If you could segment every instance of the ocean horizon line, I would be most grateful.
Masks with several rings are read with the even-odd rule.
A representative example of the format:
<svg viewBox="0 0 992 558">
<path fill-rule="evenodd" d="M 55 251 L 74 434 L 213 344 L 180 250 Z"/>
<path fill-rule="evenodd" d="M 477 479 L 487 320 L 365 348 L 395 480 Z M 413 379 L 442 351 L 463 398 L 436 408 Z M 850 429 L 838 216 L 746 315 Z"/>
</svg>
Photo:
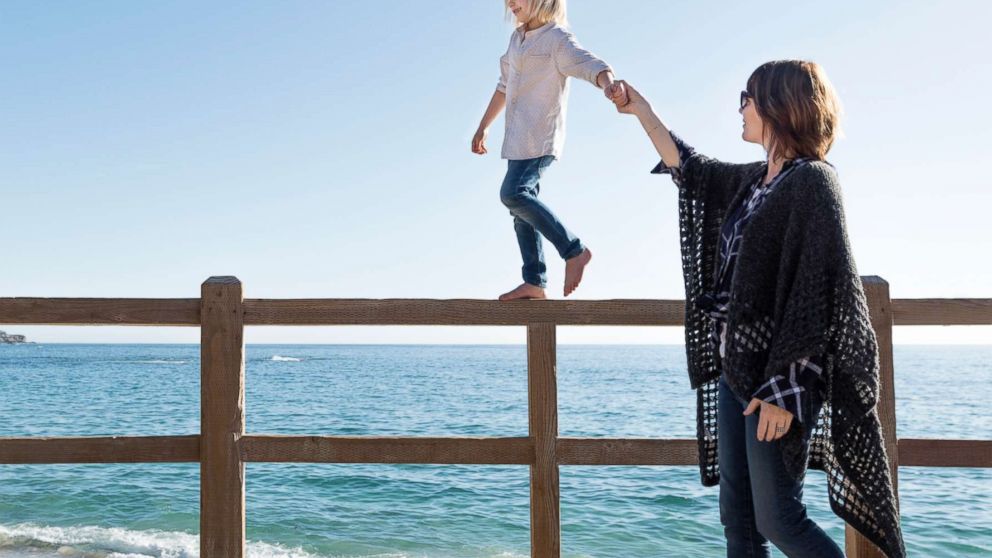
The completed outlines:
<svg viewBox="0 0 992 558">
<path fill-rule="evenodd" d="M 432 343 L 310 343 L 246 343 L 245 347 L 288 346 L 310 346 L 314 347 L 327 346 L 345 347 L 349 346 L 412 347 L 447 347 L 454 346 L 477 347 L 525 347 L 526 343 L 476 343 L 466 342 Z M 53 341 L 30 341 L 25 343 L 0 346 L 51 345 L 97 346 L 106 345 L 159 346 L 199 346 L 201 343 L 175 342 L 75 342 Z M 558 342 L 556 346 L 583 347 L 684 347 L 684 343 L 580 343 Z M 905 346 L 920 347 L 992 347 L 992 343 L 955 343 L 951 342 L 939 343 L 928 342 L 924 343 L 893 343 L 893 347 Z"/>
</svg>

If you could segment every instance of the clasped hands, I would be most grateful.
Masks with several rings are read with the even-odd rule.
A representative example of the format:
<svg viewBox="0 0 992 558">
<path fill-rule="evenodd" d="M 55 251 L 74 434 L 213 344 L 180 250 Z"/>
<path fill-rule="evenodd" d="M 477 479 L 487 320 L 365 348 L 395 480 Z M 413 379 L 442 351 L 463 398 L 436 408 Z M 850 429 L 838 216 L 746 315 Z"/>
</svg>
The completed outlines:
<svg viewBox="0 0 992 558">
<path fill-rule="evenodd" d="M 629 83 L 624 80 L 616 80 L 609 83 L 603 88 L 604 94 L 616 107 L 618 112 L 626 114 L 634 114 L 637 109 L 646 104 L 645 100 Z"/>
</svg>

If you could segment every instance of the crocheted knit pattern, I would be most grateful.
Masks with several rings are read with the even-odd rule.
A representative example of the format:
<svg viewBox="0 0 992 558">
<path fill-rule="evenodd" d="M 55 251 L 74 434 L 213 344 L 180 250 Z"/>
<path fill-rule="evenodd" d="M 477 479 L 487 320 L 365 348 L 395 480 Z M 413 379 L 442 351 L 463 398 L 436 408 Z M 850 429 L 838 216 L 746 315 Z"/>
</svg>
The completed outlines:
<svg viewBox="0 0 992 558">
<path fill-rule="evenodd" d="M 805 425 L 796 420 L 781 444 L 786 467 L 795 478 L 803 478 L 807 467 L 826 472 L 831 510 L 875 544 L 890 558 L 903 558 L 905 551 L 877 410 L 879 369 L 877 342 L 871 325 L 862 284 L 851 255 L 836 175 L 828 164 L 816 161 L 793 173 L 771 194 L 748 225 L 732 285 L 725 358 L 720 360 L 709 338 L 710 316 L 690 302 L 713 285 L 720 226 L 727 209 L 765 168 L 763 163 L 734 166 L 696 154 L 682 164 L 682 184 L 679 189 L 680 241 L 687 302 L 685 320 L 686 352 L 691 386 L 697 390 L 697 434 L 702 482 L 707 486 L 719 484 L 717 409 L 717 383 L 722 372 L 733 391 L 745 398 L 772 375 L 804 355 L 824 354 L 824 403 L 815 424 Z M 803 428 L 814 428 L 808 446 L 802 444 Z"/>
</svg>

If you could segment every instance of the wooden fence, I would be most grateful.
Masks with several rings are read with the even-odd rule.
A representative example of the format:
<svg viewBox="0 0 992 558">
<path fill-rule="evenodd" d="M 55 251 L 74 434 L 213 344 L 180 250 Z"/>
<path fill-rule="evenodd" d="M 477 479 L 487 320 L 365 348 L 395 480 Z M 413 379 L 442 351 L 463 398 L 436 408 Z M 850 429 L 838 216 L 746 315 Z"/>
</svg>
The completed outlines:
<svg viewBox="0 0 992 558">
<path fill-rule="evenodd" d="M 683 326 L 684 301 L 676 300 L 537 301 L 296 299 L 290 300 L 244 299 L 241 282 L 234 277 L 212 277 L 202 284 L 200 299 L 0 298 L 0 324 L 198 326 L 201 330 L 201 431 L 199 435 L 135 437 L 0 437 L 0 464 L 199 462 L 201 468 L 200 545 L 203 558 L 241 558 L 245 556 L 245 462 L 469 464 L 509 464 L 530 466 L 531 556 L 538 558 L 560 557 L 559 465 L 696 465 L 698 459 L 695 439 L 624 439 L 559 437 L 556 370 L 556 327 L 564 325 L 627 326 Z M 361 437 L 247 434 L 244 428 L 245 363 L 244 330 L 245 325 L 494 325 L 527 326 L 529 437 Z M 863 278 L 873 325 L 879 341 L 882 378 L 879 412 L 895 482 L 899 466 L 954 467 L 992 467 L 992 440 L 897 439 L 891 335 L 893 325 L 992 325 L 992 299 L 890 299 L 887 282 L 875 276 Z M 846 538 L 847 555 L 852 558 L 882 557 L 880 551 L 849 526 Z"/>
</svg>

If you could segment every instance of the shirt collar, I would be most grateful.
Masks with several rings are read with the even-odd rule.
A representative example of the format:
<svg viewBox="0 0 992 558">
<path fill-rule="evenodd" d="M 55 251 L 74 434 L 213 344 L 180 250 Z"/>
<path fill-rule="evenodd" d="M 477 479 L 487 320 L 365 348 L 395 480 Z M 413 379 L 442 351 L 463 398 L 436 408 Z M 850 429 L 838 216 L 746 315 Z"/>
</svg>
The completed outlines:
<svg viewBox="0 0 992 558">
<path fill-rule="evenodd" d="M 529 31 L 524 31 L 526 25 L 522 25 L 517 28 L 517 32 L 521 37 L 521 39 L 528 39 L 540 34 L 554 26 L 555 22 L 551 21 L 539 27 Z"/>
</svg>

